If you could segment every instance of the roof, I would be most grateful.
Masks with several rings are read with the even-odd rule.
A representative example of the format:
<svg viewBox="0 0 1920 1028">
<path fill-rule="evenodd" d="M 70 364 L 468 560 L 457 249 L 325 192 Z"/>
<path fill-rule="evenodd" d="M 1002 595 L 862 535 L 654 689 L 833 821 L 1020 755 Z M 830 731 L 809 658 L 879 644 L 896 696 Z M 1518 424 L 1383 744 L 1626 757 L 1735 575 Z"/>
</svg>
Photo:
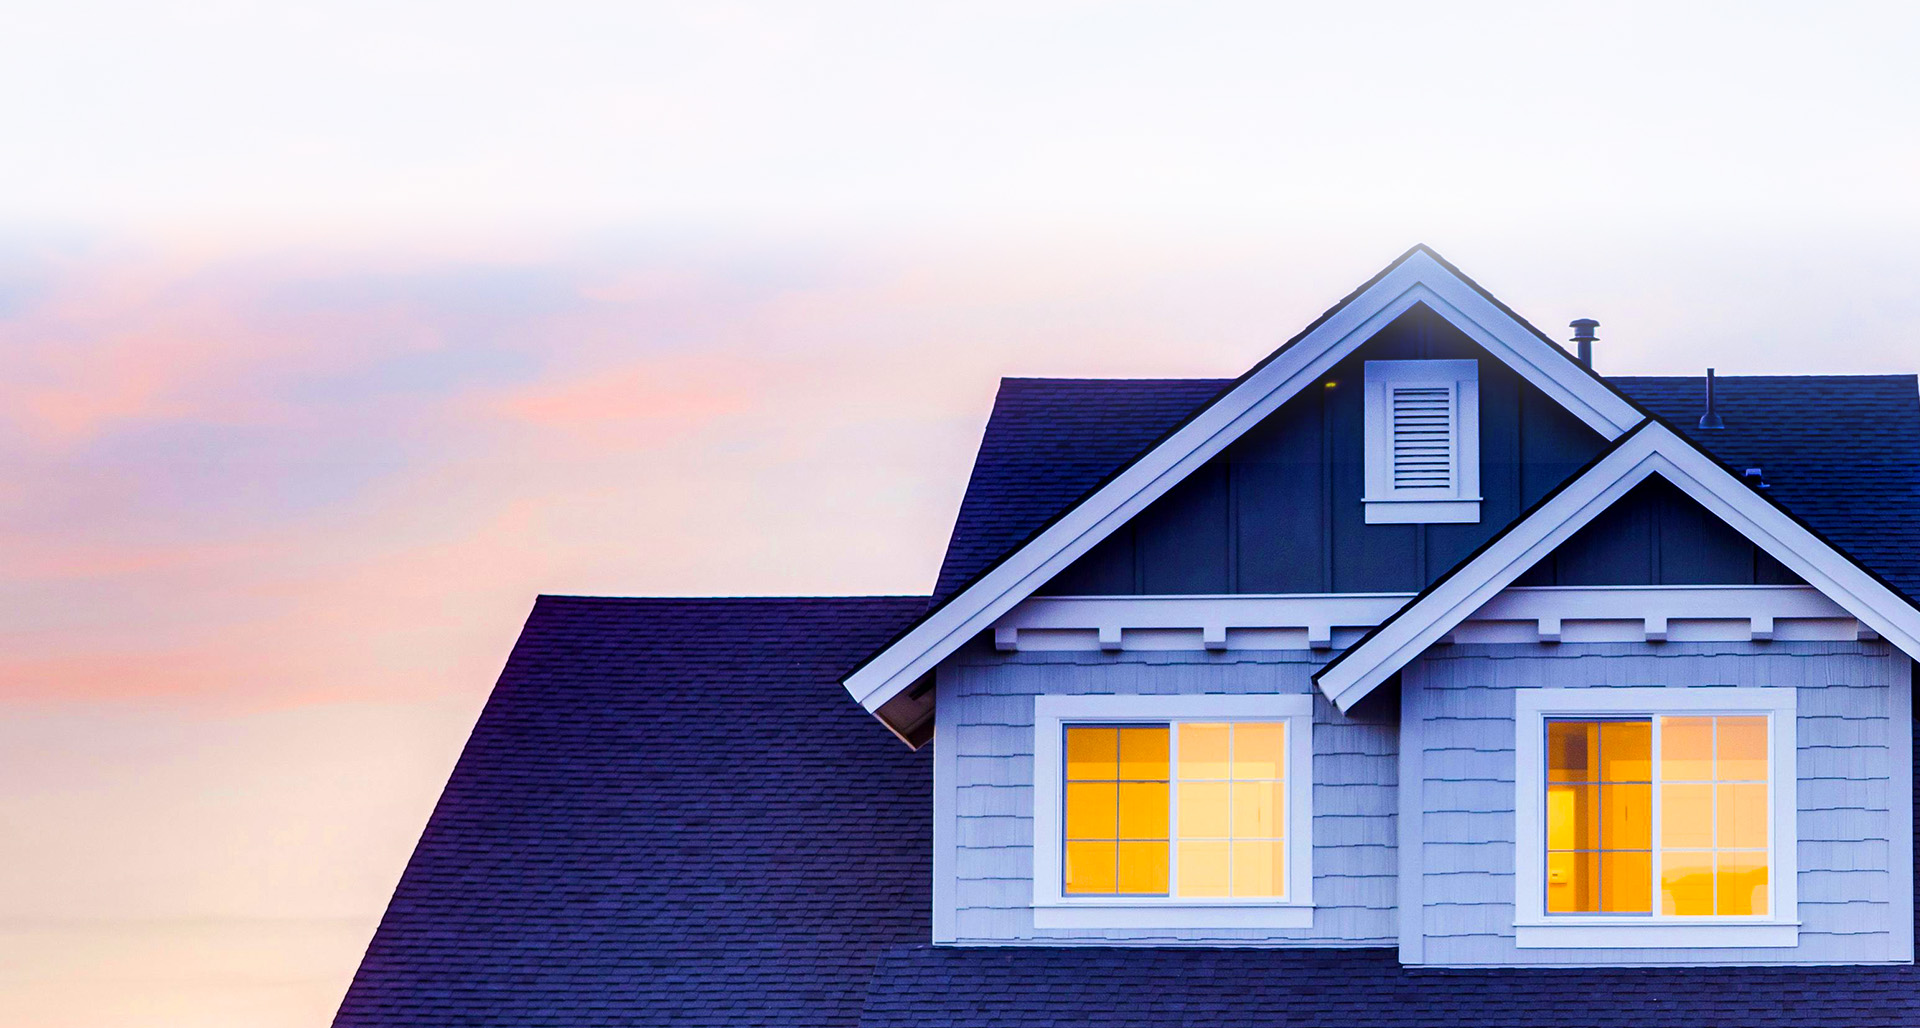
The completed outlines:
<svg viewBox="0 0 1920 1028">
<path fill-rule="evenodd" d="M 893 948 L 881 959 L 860 1025 L 864 1028 L 1050 1028 L 1059 1024 L 1095 1028 L 1438 1028 L 1462 1025 L 1490 1028 L 1802 1028 L 1811 1024 L 1839 1028 L 1909 1024 L 1920 1020 L 1920 970 L 1913 966 L 1442 970 L 1400 967 L 1392 949 L 937 948 L 925 945 Z"/>
<path fill-rule="evenodd" d="M 1160 436 L 1153 444 L 952 591 L 935 600 L 923 616 L 851 670 L 843 680 L 849 694 L 908 742 L 922 736 L 931 716 L 929 706 L 912 698 L 939 662 L 1189 475 L 1404 314 L 1421 308 L 1431 312 L 1609 442 L 1645 419 L 1642 410 L 1431 249 L 1419 244 L 1405 253 Z"/>
<path fill-rule="evenodd" d="M 1272 1028 L 1439 1028 L 1461 1024 L 1539 1028 L 1691 1028 L 1698 1025 L 1880 1026 L 1920 1020 L 1920 967 L 1444 970 L 1400 967 L 1393 949 L 934 948 L 930 946 L 930 761 L 878 729 L 836 683 L 846 664 L 923 609 L 925 598 L 635 600 L 544 597 L 536 607 L 432 817 L 334 1024 L 364 1028 L 688 1025 L 881 1026 L 1077 1026 Z"/>
<path fill-rule="evenodd" d="M 927 755 L 903 748 L 845 696 L 839 673 L 925 608 L 925 597 L 691 600 L 543 597 L 538 601 L 431 817 L 334 1023 L 339 1026 L 848 1025 L 857 1019 L 875 958 L 887 946 L 929 937 L 930 771 Z"/>
<path fill-rule="evenodd" d="M 1778 506 L 1752 482 L 1739 478 L 1664 422 L 1649 418 L 1497 534 L 1312 675 L 1321 689 L 1343 712 L 1418 656 L 1637 485 L 1657 474 L 1908 655 L 1920 660 L 1920 610 Z"/>
<path fill-rule="evenodd" d="M 1608 381 L 1645 409 L 1665 419 L 1737 472 L 1762 467 L 1772 496 L 1828 539 L 1910 596 L 1920 596 L 1920 380 L 1905 376 L 1721 376 L 1716 378 L 1716 404 L 1726 428 L 1697 430 L 1704 378 L 1611 376 Z M 1008 378 L 1002 382 L 934 590 L 935 604 L 1012 550 L 1226 386 L 1230 379 L 1110 380 Z"/>
</svg>

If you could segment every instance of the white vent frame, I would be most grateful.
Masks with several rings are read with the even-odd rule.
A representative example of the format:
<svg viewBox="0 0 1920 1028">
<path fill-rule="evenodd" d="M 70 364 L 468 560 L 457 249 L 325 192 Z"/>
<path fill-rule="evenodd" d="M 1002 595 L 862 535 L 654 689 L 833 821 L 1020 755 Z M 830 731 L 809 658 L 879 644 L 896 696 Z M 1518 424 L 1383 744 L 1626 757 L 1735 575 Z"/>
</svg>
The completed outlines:
<svg viewBox="0 0 1920 1028">
<path fill-rule="evenodd" d="M 1478 360 L 1367 360 L 1364 367 L 1365 522 L 1371 524 L 1474 523 L 1481 519 Z M 1449 404 L 1448 442 L 1450 447 L 1445 484 L 1410 487 L 1396 481 L 1393 421 L 1393 394 L 1407 389 L 1439 390 Z"/>
</svg>

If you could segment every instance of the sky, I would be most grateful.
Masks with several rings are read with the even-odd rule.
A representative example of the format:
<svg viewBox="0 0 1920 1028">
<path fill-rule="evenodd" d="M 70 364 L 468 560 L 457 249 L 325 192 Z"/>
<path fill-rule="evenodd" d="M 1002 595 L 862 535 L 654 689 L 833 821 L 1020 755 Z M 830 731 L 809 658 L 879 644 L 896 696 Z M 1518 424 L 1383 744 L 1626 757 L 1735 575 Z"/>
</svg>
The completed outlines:
<svg viewBox="0 0 1920 1028">
<path fill-rule="evenodd" d="M 1919 368 L 1920 68 L 1909 57 L 1920 14 L 1911 4 L 1680 4 L 604 3 L 77 3 L 14 10 L 0 50 L 0 457 L 15 487 L 0 494 L 0 863 L 0 1019 L 23 1028 L 315 1028 L 326 1024 L 535 594 L 919 593 L 929 589 L 999 375 L 1234 376 L 1415 242 L 1429 243 L 1551 335 L 1577 316 L 1599 318 L 1602 373 L 1911 372 Z"/>
</svg>

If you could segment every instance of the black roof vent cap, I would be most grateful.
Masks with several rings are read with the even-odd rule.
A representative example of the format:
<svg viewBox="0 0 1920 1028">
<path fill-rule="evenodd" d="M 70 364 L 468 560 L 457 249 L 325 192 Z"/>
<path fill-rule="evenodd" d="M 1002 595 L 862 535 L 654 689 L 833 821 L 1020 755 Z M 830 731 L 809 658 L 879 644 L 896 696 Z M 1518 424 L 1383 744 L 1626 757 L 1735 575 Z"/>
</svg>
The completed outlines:
<svg viewBox="0 0 1920 1028">
<path fill-rule="evenodd" d="M 1715 409 L 1715 369 L 1709 367 L 1706 372 L 1705 387 L 1705 410 L 1698 422 L 1698 429 L 1724 429 L 1724 421 Z"/>
<path fill-rule="evenodd" d="M 1577 345 L 1577 359 L 1580 365 L 1592 370 L 1593 344 L 1597 339 L 1595 332 L 1599 324 L 1597 320 L 1589 318 L 1579 318 L 1569 323 L 1575 334 L 1571 340 Z"/>
</svg>

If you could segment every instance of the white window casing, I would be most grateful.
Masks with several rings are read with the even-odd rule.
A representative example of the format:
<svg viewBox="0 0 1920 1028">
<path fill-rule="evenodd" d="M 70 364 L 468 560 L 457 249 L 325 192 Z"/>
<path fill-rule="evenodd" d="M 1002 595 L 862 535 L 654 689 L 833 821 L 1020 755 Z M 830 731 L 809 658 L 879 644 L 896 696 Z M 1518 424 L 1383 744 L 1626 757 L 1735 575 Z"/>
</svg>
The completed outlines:
<svg viewBox="0 0 1920 1028">
<path fill-rule="evenodd" d="M 1363 498 L 1367 523 L 1474 523 L 1480 520 L 1480 456 L 1477 360 L 1367 360 L 1364 371 L 1365 493 Z"/>
<path fill-rule="evenodd" d="M 1312 926 L 1312 695 L 1217 695 L 1043 695 L 1035 698 L 1033 900 L 1036 929 L 1136 929 L 1307 928 Z M 1064 728 L 1073 724 L 1163 723 L 1279 721 L 1286 723 L 1286 891 L 1285 898 L 1062 895 Z M 1177 733 L 1170 731 L 1170 771 L 1178 762 Z M 1169 881 L 1177 880 L 1177 865 L 1170 865 Z M 1170 834 L 1170 862 L 1178 857 Z M 1170 815 L 1169 831 L 1174 833 L 1177 816 Z"/>
<path fill-rule="evenodd" d="M 1798 945 L 1797 867 L 1796 692 L 1793 688 L 1681 688 L 1637 687 L 1630 688 L 1524 689 L 1516 692 L 1515 741 L 1515 944 L 1520 948 L 1790 948 Z M 1769 719 L 1769 902 L 1767 915 L 1680 916 L 1663 914 L 1548 914 L 1545 910 L 1545 722 L 1550 718 L 1765 714 Z M 1659 789 L 1654 790 L 1657 855 Z M 1655 909 L 1659 898 L 1656 864 Z"/>
</svg>

